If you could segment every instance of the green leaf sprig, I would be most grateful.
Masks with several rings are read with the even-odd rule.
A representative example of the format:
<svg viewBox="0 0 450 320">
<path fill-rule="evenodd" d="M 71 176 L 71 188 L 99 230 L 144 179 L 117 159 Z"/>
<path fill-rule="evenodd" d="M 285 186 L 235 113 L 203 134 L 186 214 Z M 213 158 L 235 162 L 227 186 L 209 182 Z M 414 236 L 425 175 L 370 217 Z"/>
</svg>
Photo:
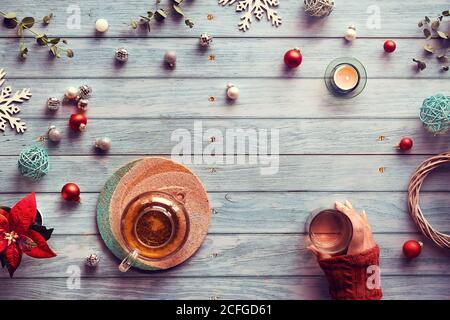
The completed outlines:
<svg viewBox="0 0 450 320">
<path fill-rule="evenodd" d="M 147 11 L 147 15 L 140 15 L 138 20 L 134 19 L 131 20 L 130 25 L 133 29 L 137 29 L 140 26 L 146 28 L 150 33 L 151 29 L 151 22 L 153 19 L 159 22 L 164 21 L 168 16 L 165 9 L 159 7 L 162 0 L 156 0 L 156 7 L 155 11 Z M 170 0 L 172 3 L 172 11 L 177 15 L 184 17 L 184 22 L 189 28 L 193 28 L 194 22 L 189 18 L 185 14 L 183 9 L 181 5 L 184 0 Z"/>
<path fill-rule="evenodd" d="M 423 48 L 428 54 L 433 55 L 435 54 L 438 61 L 447 64 L 441 67 L 441 71 L 449 71 L 449 65 L 448 65 L 450 49 L 448 48 L 450 43 L 450 31 L 442 31 L 442 27 L 444 24 L 446 18 L 450 17 L 450 10 L 445 10 L 434 19 L 432 20 L 427 16 L 422 20 L 418 23 L 418 27 L 422 29 L 425 39 L 428 41 L 434 38 L 440 39 L 442 43 L 442 46 L 436 47 L 429 43 L 426 43 Z M 424 70 L 426 67 L 426 63 L 417 59 L 412 60 L 417 63 L 419 70 Z M 446 21 L 450 27 L 450 21 Z"/>
<path fill-rule="evenodd" d="M 26 30 L 35 36 L 36 42 L 40 45 L 49 47 L 49 51 L 54 57 L 59 58 L 64 54 L 71 59 L 75 55 L 72 49 L 65 47 L 67 45 L 67 41 L 59 38 L 49 38 L 46 34 L 41 34 L 32 29 L 35 23 L 35 19 L 32 17 L 26 17 L 19 21 L 15 12 L 11 12 L 5 13 L 0 10 L 0 15 L 4 17 L 3 24 L 8 28 L 14 29 L 17 28 L 17 34 L 20 38 L 19 47 L 19 56 L 24 59 L 27 57 L 29 51 L 25 41 L 24 34 Z M 42 18 L 42 22 L 44 25 L 48 25 L 53 17 L 52 12 L 50 14 Z M 60 44 L 64 44 L 64 47 Z"/>
</svg>

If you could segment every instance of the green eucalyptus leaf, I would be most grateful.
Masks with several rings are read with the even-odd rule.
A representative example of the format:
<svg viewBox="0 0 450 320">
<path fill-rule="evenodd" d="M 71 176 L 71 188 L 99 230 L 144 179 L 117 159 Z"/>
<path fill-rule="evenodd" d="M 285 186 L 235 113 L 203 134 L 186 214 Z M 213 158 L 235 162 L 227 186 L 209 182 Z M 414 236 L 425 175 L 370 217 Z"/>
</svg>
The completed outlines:
<svg viewBox="0 0 450 320">
<path fill-rule="evenodd" d="M 67 49 L 66 52 L 67 57 L 71 58 L 74 57 L 74 53 L 72 49 Z"/>
<path fill-rule="evenodd" d="M 12 29 L 16 28 L 17 24 L 18 24 L 17 20 L 17 16 L 15 12 L 9 12 L 4 15 L 4 18 L 3 23 L 6 28 Z"/>
<path fill-rule="evenodd" d="M 412 60 L 417 63 L 418 70 L 422 71 L 422 70 L 426 69 L 427 65 L 426 67 L 426 63 L 418 59 L 413 58 Z"/>
<path fill-rule="evenodd" d="M 425 16 L 424 20 L 426 23 L 430 23 L 431 21 L 429 17 L 427 16 Z"/>
<path fill-rule="evenodd" d="M 443 39 L 448 39 L 448 36 L 445 32 L 441 31 L 437 31 L 438 36 Z"/>
<path fill-rule="evenodd" d="M 134 20 L 132 20 L 130 24 L 130 25 L 133 29 L 137 29 L 138 25 L 138 24 L 139 23 Z"/>
<path fill-rule="evenodd" d="M 173 7 L 173 8 L 175 11 L 177 13 L 182 16 L 184 16 L 184 12 L 182 8 L 178 5 L 174 4 Z"/>
<path fill-rule="evenodd" d="M 187 20 L 186 18 L 185 23 L 189 28 L 193 28 L 194 26 L 194 22 L 192 20 L 188 19 Z"/>
<path fill-rule="evenodd" d="M 430 30 L 428 29 L 424 29 L 423 32 L 426 39 L 427 40 L 431 39 L 432 35 Z"/>
<path fill-rule="evenodd" d="M 44 34 L 44 35 L 37 36 L 36 38 L 36 42 L 40 45 L 46 45 L 48 43 L 48 39 L 47 35 Z"/>
<path fill-rule="evenodd" d="M 172 1 L 178 5 L 179 5 L 184 1 L 182 0 L 174 0 Z"/>
<path fill-rule="evenodd" d="M 154 15 L 156 20 L 159 21 L 163 21 L 167 16 L 166 12 L 162 9 L 158 9 L 155 13 L 155 15 Z"/>
<path fill-rule="evenodd" d="M 441 70 L 446 72 L 449 71 L 450 67 L 449 69 L 449 66 L 443 66 L 441 69 Z"/>
<path fill-rule="evenodd" d="M 435 20 L 437 21 L 434 21 L 431 25 L 432 30 L 436 31 L 438 30 L 440 25 L 440 21 L 439 20 Z"/>
<path fill-rule="evenodd" d="M 447 17 L 450 16 L 450 10 L 446 10 L 442 12 L 442 15 Z"/>
<path fill-rule="evenodd" d="M 50 40 L 49 39 L 49 43 L 54 44 L 55 45 L 59 43 L 61 39 L 59 38 L 54 38 Z"/>
<path fill-rule="evenodd" d="M 423 27 L 424 23 L 425 22 L 421 21 L 418 23 L 418 27 L 421 28 Z"/>
<path fill-rule="evenodd" d="M 49 50 L 53 55 L 54 56 L 56 57 L 58 52 L 58 49 L 56 45 L 51 45 L 53 46 L 50 46 Z"/>
<path fill-rule="evenodd" d="M 51 19 L 52 19 L 50 15 L 46 15 L 48 16 L 44 16 L 42 20 L 42 22 L 46 25 L 50 24 Z"/>
<path fill-rule="evenodd" d="M 27 28 L 32 28 L 35 22 L 35 19 L 32 17 L 26 17 L 22 19 L 21 24 L 22 25 Z"/>
<path fill-rule="evenodd" d="M 424 44 L 424 50 L 429 53 L 433 53 L 435 52 L 435 48 L 430 44 L 426 44 L 425 46 Z"/>
<path fill-rule="evenodd" d="M 4 17 L 6 19 L 16 19 L 17 17 L 17 16 L 16 12 L 9 12 L 5 14 Z"/>
</svg>

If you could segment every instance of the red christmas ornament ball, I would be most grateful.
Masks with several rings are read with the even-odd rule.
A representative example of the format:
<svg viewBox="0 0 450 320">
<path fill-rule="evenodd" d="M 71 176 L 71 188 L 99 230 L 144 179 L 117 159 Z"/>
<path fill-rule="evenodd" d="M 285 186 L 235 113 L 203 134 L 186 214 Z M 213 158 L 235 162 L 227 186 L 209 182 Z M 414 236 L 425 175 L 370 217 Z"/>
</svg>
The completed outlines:
<svg viewBox="0 0 450 320">
<path fill-rule="evenodd" d="M 290 68 L 297 68 L 302 62 L 302 55 L 300 50 L 301 49 L 295 48 L 292 49 L 287 51 L 284 56 L 284 63 Z"/>
<path fill-rule="evenodd" d="M 402 150 L 402 151 L 406 151 L 411 149 L 413 147 L 413 143 L 412 139 L 408 137 L 403 137 L 398 145 L 398 148 Z"/>
<path fill-rule="evenodd" d="M 403 246 L 403 252 L 406 257 L 411 258 L 409 259 L 415 258 L 420 255 L 422 249 L 423 243 L 415 240 L 409 240 L 405 242 Z"/>
<path fill-rule="evenodd" d="M 69 125 L 72 130 L 77 131 L 85 131 L 85 130 L 87 123 L 87 119 L 85 115 L 83 114 L 72 114 L 69 120 Z"/>
<path fill-rule="evenodd" d="M 64 200 L 71 201 L 79 201 L 80 199 L 80 190 L 78 186 L 74 183 L 68 183 L 64 185 L 61 191 L 61 195 Z"/>
<path fill-rule="evenodd" d="M 384 48 L 385 52 L 390 53 L 394 52 L 396 49 L 396 43 L 392 40 L 386 40 L 384 43 Z"/>
</svg>

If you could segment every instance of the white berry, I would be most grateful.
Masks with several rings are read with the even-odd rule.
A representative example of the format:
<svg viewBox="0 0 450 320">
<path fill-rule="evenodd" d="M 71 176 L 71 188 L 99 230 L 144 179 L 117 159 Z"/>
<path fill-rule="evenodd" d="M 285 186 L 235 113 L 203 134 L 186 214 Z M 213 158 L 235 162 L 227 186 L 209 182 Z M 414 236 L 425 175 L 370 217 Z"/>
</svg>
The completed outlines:
<svg viewBox="0 0 450 320">
<path fill-rule="evenodd" d="M 108 21 L 105 19 L 97 19 L 95 25 L 96 31 L 97 31 L 102 33 L 107 31 L 109 27 Z"/>
<path fill-rule="evenodd" d="M 356 29 L 354 25 L 350 25 L 352 26 L 349 26 L 345 34 L 344 38 L 348 41 L 352 41 L 356 39 Z"/>
<path fill-rule="evenodd" d="M 77 98 L 78 94 L 78 89 L 74 87 L 71 87 L 67 88 L 64 94 L 65 98 L 69 100 L 75 100 Z"/>
<path fill-rule="evenodd" d="M 235 100 L 238 99 L 239 95 L 239 89 L 235 86 L 231 84 L 228 84 L 227 87 L 228 87 L 227 91 L 227 95 L 229 99 Z"/>
</svg>

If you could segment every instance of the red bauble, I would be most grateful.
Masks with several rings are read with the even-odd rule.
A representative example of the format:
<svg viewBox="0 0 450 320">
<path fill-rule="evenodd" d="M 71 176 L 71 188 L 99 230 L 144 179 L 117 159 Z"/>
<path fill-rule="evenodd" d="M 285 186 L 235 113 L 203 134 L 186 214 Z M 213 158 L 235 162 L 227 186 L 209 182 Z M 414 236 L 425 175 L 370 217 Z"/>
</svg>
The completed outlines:
<svg viewBox="0 0 450 320">
<path fill-rule="evenodd" d="M 386 40 L 384 43 L 384 48 L 385 52 L 390 53 L 394 52 L 396 49 L 396 43 L 392 40 Z"/>
<path fill-rule="evenodd" d="M 74 183 L 68 183 L 64 185 L 61 191 L 61 196 L 62 196 L 64 200 L 71 201 L 79 201 L 80 199 L 80 190 L 78 186 Z"/>
<path fill-rule="evenodd" d="M 413 147 L 413 143 L 412 139 L 408 137 L 403 137 L 398 145 L 398 148 L 403 151 L 405 151 L 409 150 Z"/>
<path fill-rule="evenodd" d="M 302 55 L 299 48 L 294 48 L 292 49 L 287 51 L 284 56 L 284 63 L 290 68 L 297 68 L 302 62 Z"/>
<path fill-rule="evenodd" d="M 87 123 L 87 119 L 85 115 L 83 114 L 72 114 L 69 120 L 69 125 L 72 130 L 77 131 L 85 131 L 85 130 Z"/>
<path fill-rule="evenodd" d="M 403 246 L 403 252 L 406 257 L 411 258 L 409 259 L 415 258 L 420 255 L 422 249 L 423 243 L 415 240 L 409 240 L 405 242 Z"/>
</svg>

